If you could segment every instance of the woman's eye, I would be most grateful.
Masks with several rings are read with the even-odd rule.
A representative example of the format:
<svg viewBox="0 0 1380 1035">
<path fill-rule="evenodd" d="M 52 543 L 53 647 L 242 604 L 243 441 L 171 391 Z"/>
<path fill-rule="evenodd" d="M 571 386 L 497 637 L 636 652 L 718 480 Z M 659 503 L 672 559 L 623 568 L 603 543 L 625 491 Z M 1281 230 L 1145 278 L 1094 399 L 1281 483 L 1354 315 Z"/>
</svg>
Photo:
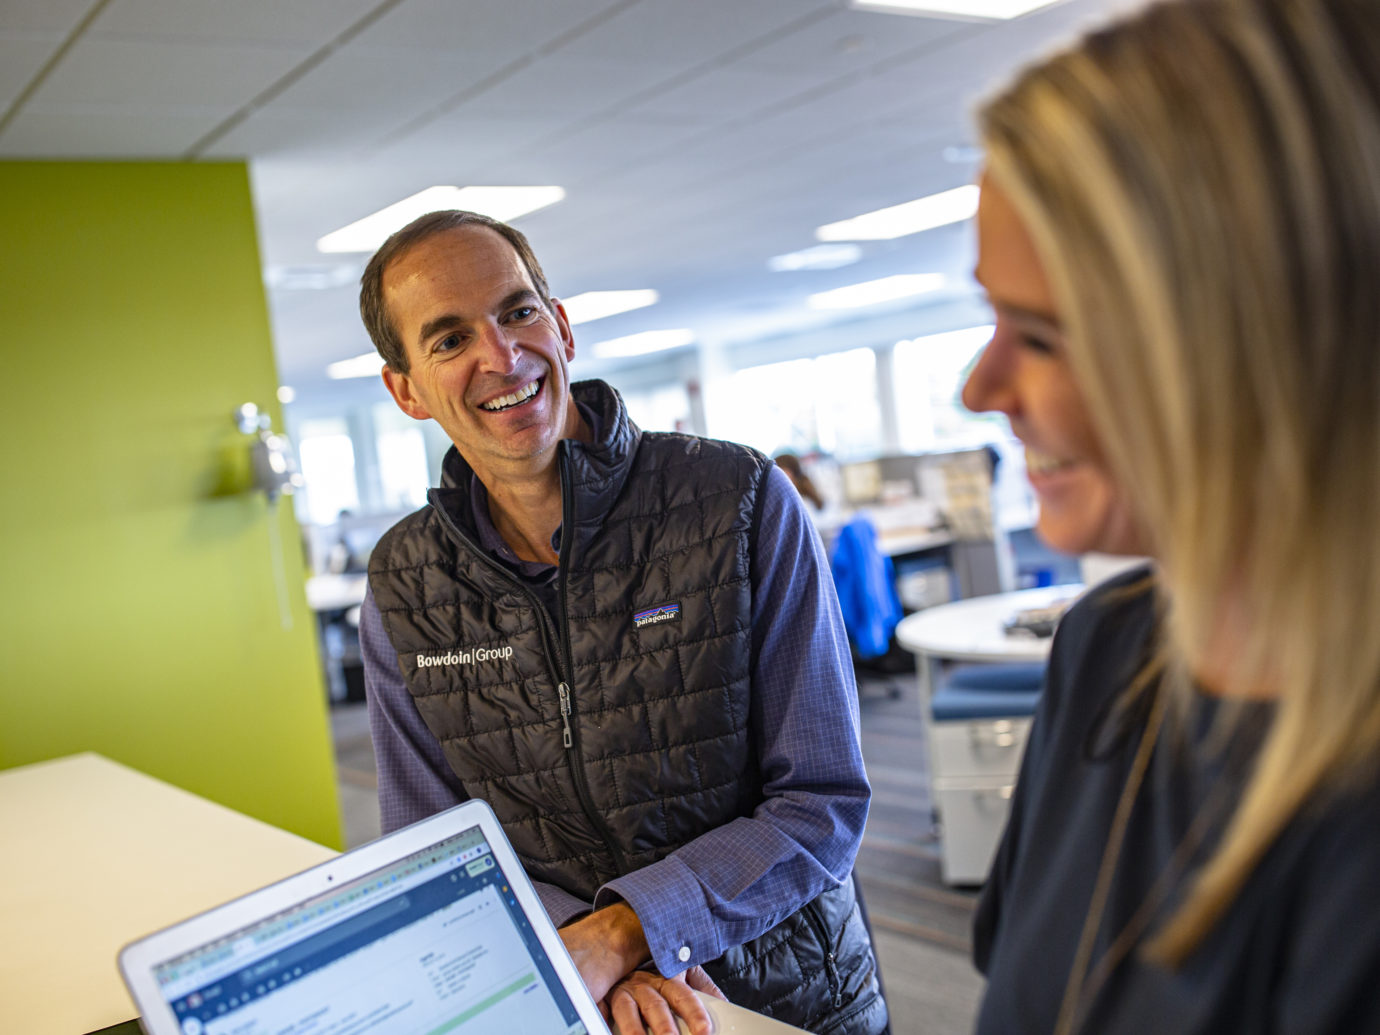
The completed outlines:
<svg viewBox="0 0 1380 1035">
<path fill-rule="evenodd" d="M 1033 334 L 1023 333 L 1019 339 L 1024 347 L 1034 352 L 1046 355 L 1052 355 L 1058 350 L 1053 342 Z"/>
</svg>

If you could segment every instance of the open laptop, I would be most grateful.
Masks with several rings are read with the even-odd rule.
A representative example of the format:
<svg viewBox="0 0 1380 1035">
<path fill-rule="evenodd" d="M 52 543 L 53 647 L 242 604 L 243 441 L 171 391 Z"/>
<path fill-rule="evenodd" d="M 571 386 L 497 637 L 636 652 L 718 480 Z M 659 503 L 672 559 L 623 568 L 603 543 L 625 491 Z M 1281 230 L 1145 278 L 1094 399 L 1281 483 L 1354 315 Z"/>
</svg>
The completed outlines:
<svg viewBox="0 0 1380 1035">
<path fill-rule="evenodd" d="M 136 941 L 120 951 L 119 964 L 148 1035 L 467 1035 L 608 1035 L 609 1031 L 490 808 L 473 800 L 342 855 L 326 863 Z"/>
</svg>

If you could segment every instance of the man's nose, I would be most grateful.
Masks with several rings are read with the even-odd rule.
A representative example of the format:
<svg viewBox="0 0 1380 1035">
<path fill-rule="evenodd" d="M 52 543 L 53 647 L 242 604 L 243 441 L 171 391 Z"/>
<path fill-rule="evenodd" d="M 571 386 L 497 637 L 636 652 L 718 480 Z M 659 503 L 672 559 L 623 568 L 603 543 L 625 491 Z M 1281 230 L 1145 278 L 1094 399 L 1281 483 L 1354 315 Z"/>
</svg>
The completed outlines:
<svg viewBox="0 0 1380 1035">
<path fill-rule="evenodd" d="M 516 342 L 500 324 L 490 324 L 481 331 L 478 344 L 481 351 L 481 361 L 485 369 L 501 373 L 510 373 L 517 364 L 518 347 Z"/>
</svg>

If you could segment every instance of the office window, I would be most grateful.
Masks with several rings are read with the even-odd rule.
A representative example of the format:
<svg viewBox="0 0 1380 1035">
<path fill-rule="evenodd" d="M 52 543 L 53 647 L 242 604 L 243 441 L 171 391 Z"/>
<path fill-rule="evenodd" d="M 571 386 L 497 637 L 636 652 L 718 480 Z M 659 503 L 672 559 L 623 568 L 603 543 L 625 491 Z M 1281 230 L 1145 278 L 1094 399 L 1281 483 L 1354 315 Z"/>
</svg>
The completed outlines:
<svg viewBox="0 0 1380 1035">
<path fill-rule="evenodd" d="M 372 414 L 378 460 L 379 504 L 385 511 L 399 511 L 415 509 L 425 504 L 430 481 L 425 437 L 420 423 L 403 413 L 393 403 L 380 403 L 374 406 Z"/>
<path fill-rule="evenodd" d="M 305 486 L 300 494 L 305 504 L 306 520 L 313 524 L 325 525 L 335 522 L 342 510 L 358 511 L 359 497 L 355 471 L 355 452 L 344 419 L 304 420 L 299 431 L 298 455 Z"/>
<path fill-rule="evenodd" d="M 648 431 L 690 431 L 690 400 L 685 387 L 677 383 L 653 388 L 627 391 L 619 389 L 630 417 L 639 428 Z"/>
<path fill-rule="evenodd" d="M 985 325 L 898 342 L 894 351 L 894 367 L 899 443 L 904 452 L 916 452 L 985 443 L 1009 437 L 1005 418 L 991 414 L 975 415 L 962 406 L 960 394 L 967 373 L 992 334 L 993 326 Z"/>
<path fill-rule="evenodd" d="M 800 454 L 817 451 L 843 458 L 877 455 L 882 449 L 883 434 L 877 394 L 875 353 L 867 347 L 805 359 L 790 360 L 737 370 L 721 387 L 726 396 L 725 405 L 716 409 L 721 427 L 711 430 L 715 435 L 751 445 L 770 454 L 786 449 Z"/>
</svg>

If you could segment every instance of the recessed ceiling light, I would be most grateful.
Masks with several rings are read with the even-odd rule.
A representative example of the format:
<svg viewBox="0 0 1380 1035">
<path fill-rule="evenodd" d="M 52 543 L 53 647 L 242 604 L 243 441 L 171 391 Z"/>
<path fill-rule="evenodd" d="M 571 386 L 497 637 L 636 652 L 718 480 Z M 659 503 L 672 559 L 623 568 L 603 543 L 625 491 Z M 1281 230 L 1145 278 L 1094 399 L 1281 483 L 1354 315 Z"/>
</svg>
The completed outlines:
<svg viewBox="0 0 1380 1035">
<path fill-rule="evenodd" d="M 879 240 L 891 239 L 972 218 L 977 208 L 979 189 L 975 184 L 961 187 L 867 213 L 845 220 L 818 227 L 815 232 L 817 239 L 824 241 Z"/>
<path fill-rule="evenodd" d="M 338 380 L 343 379 L 367 377 L 378 377 L 383 366 L 383 360 L 375 350 L 346 360 L 330 363 L 325 370 L 329 378 Z"/>
<path fill-rule="evenodd" d="M 295 401 L 296 393 L 293 387 L 286 385 L 282 385 L 277 390 L 276 395 L 279 402 L 286 405 Z"/>
<path fill-rule="evenodd" d="M 814 309 L 837 309 L 856 308 L 873 305 L 934 291 L 942 287 L 945 281 L 944 275 L 936 273 L 896 275 L 813 294 L 808 297 L 808 305 Z"/>
<path fill-rule="evenodd" d="M 565 197 L 565 190 L 558 186 L 515 187 L 511 186 L 433 186 L 371 214 L 319 239 L 316 246 L 322 253 L 375 251 L 389 235 L 423 214 L 442 209 L 462 209 L 477 212 L 506 222 L 560 201 Z"/>
<path fill-rule="evenodd" d="M 852 0 L 852 6 L 859 10 L 901 14 L 955 17 L 978 20 L 1007 20 L 1053 4 L 1061 0 Z"/>
<path fill-rule="evenodd" d="M 658 291 L 651 289 L 595 291 L 586 292 L 561 300 L 571 325 L 576 325 L 593 321 L 609 316 L 653 305 L 659 300 Z"/>
<path fill-rule="evenodd" d="M 603 341 L 590 346 L 591 353 L 598 358 L 624 358 L 647 354 L 692 344 L 696 340 L 693 331 L 687 328 L 648 331 Z"/>
<path fill-rule="evenodd" d="M 839 244 L 823 244 L 797 251 L 771 257 L 767 264 L 770 270 L 776 272 L 789 272 L 807 270 L 822 270 L 839 268 L 859 261 L 862 255 L 862 248 L 855 244 L 837 243 Z"/>
</svg>

